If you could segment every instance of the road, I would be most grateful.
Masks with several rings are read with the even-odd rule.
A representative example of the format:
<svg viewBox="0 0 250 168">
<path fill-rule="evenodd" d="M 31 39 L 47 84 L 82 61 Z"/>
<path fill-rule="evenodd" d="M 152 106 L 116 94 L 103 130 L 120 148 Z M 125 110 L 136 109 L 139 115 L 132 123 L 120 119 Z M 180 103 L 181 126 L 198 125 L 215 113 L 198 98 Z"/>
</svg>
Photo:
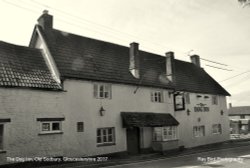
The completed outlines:
<svg viewBox="0 0 250 168">
<path fill-rule="evenodd" d="M 133 163 L 124 165 L 111 166 L 105 167 L 108 168 L 162 168 L 211 168 L 215 167 L 232 168 L 250 168 L 250 146 L 241 146 L 243 147 L 238 147 L 234 148 L 217 150 L 208 152 L 203 152 L 201 153 L 188 155 L 169 158 L 158 159 L 154 160 L 137 163 Z"/>
</svg>

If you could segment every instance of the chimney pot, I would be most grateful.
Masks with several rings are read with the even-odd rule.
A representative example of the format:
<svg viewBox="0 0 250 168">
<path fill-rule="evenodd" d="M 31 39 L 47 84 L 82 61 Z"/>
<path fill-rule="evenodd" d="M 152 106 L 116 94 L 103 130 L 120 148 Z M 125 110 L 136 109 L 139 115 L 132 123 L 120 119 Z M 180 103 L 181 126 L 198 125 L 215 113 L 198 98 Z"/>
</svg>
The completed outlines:
<svg viewBox="0 0 250 168">
<path fill-rule="evenodd" d="M 47 10 L 43 10 L 43 14 L 49 14 L 49 11 Z"/>
<path fill-rule="evenodd" d="M 49 13 L 48 10 L 44 10 L 42 15 L 38 18 L 38 24 L 45 30 L 51 30 L 53 27 L 53 16 L 48 14 Z"/>
<path fill-rule="evenodd" d="M 232 103 L 229 103 L 229 109 L 232 108 Z"/>
</svg>

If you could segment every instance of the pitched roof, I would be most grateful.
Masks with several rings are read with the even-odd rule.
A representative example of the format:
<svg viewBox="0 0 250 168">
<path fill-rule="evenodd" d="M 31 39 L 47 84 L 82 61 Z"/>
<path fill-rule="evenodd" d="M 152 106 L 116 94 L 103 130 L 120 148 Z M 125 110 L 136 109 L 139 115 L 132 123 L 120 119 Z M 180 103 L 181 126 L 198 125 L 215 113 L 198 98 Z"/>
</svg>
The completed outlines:
<svg viewBox="0 0 250 168">
<path fill-rule="evenodd" d="M 230 116 L 231 115 L 246 115 L 246 114 L 250 115 L 250 106 L 240 106 L 236 107 L 233 107 L 229 108 L 228 112 Z"/>
<path fill-rule="evenodd" d="M 160 113 L 138 112 L 121 112 L 121 114 L 123 121 L 123 127 L 153 127 L 170 126 L 174 126 L 179 125 L 179 123 L 171 114 L 167 113 Z"/>
<path fill-rule="evenodd" d="M 43 58 L 41 51 L 38 49 L 36 49 L 20 46 L 15 45 L 0 41 L 0 86 L 5 87 L 25 87 L 32 88 L 47 89 L 51 89 L 56 90 L 61 88 L 53 79 Z"/>
<path fill-rule="evenodd" d="M 129 48 L 127 47 L 85 37 L 53 29 L 44 31 L 38 24 L 38 27 L 45 38 L 54 59 L 61 75 L 61 77 L 68 78 L 74 78 L 112 82 L 141 85 L 153 87 L 171 88 L 175 88 L 178 90 L 203 93 L 207 93 L 225 95 L 231 95 L 201 68 L 198 67 L 191 63 L 177 60 L 174 61 L 175 64 L 176 86 L 168 80 L 166 78 L 166 61 L 165 57 L 139 50 L 140 58 L 140 67 L 141 79 L 134 78 L 129 71 Z M 30 47 L 34 46 L 34 40 L 31 40 Z"/>
<path fill-rule="evenodd" d="M 192 63 L 182 61 L 178 60 L 175 60 L 175 64 L 176 84 L 176 89 L 178 90 L 192 92 L 203 93 L 207 93 L 221 95 L 225 95 L 229 96 L 230 94 L 216 81 L 202 68 L 198 67 Z"/>
<path fill-rule="evenodd" d="M 122 83 L 155 87 L 168 88 L 174 88 L 170 81 L 166 79 L 165 74 L 165 68 L 164 57 L 160 57 L 160 61 L 158 55 L 140 51 L 140 61 L 141 67 L 140 71 L 142 78 L 142 80 L 134 77 L 129 71 L 129 48 L 122 46 L 77 35 L 60 31 L 54 29 L 51 31 L 44 31 L 39 25 L 38 27 L 45 38 L 51 53 L 59 70 L 60 74 L 62 78 L 73 78 L 89 80 L 95 80 L 111 82 Z M 152 59 L 162 63 L 152 64 Z M 31 47 L 34 45 L 31 39 Z"/>
</svg>

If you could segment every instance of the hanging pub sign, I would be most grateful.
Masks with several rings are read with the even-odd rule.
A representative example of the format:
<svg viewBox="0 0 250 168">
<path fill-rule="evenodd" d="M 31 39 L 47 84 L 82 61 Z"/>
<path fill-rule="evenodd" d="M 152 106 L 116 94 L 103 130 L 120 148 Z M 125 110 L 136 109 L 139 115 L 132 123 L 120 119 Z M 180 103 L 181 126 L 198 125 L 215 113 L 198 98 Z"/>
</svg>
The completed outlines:
<svg viewBox="0 0 250 168">
<path fill-rule="evenodd" d="M 196 104 L 198 105 L 194 107 L 194 112 L 209 112 L 209 107 L 206 107 L 206 104 L 200 103 L 198 104 Z"/>
<path fill-rule="evenodd" d="M 183 93 L 178 93 L 174 94 L 174 103 L 175 111 L 185 110 L 185 106 L 184 97 Z"/>
</svg>

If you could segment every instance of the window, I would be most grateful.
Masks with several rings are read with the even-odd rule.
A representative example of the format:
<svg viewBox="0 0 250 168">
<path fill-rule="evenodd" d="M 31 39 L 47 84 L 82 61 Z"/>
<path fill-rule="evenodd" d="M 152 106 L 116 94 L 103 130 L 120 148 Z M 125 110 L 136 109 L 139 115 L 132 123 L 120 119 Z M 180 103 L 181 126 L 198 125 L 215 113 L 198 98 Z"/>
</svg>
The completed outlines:
<svg viewBox="0 0 250 168">
<path fill-rule="evenodd" d="M 217 105 L 218 103 L 218 98 L 215 94 L 213 97 L 212 95 L 212 103 L 213 105 Z"/>
<path fill-rule="evenodd" d="M 2 124 L 0 124 L 0 150 L 3 150 L 3 139 L 4 125 Z"/>
<path fill-rule="evenodd" d="M 159 103 L 163 102 L 163 92 L 161 91 L 152 91 L 151 94 L 151 101 L 154 102 L 159 102 Z"/>
<path fill-rule="evenodd" d="M 98 128 L 97 131 L 97 144 L 102 145 L 113 145 L 115 142 L 115 129 L 112 127 L 108 128 Z"/>
<path fill-rule="evenodd" d="M 186 104 L 190 104 L 190 95 L 191 94 L 187 93 L 185 95 L 185 102 Z"/>
<path fill-rule="evenodd" d="M 59 121 L 49 121 L 51 122 L 45 121 L 47 122 L 41 122 L 41 133 L 57 133 L 62 132 L 61 126 L 61 122 Z"/>
<path fill-rule="evenodd" d="M 194 126 L 193 129 L 193 133 L 194 137 L 200 137 L 205 136 L 205 126 Z"/>
<path fill-rule="evenodd" d="M 111 85 L 109 84 L 94 84 L 94 96 L 95 98 L 104 99 L 111 99 Z"/>
<path fill-rule="evenodd" d="M 221 134 L 222 133 L 221 124 L 213 124 L 212 127 L 212 133 L 215 134 Z"/>
<path fill-rule="evenodd" d="M 245 119 L 245 115 L 240 115 L 240 119 Z"/>
<path fill-rule="evenodd" d="M 77 122 L 77 132 L 84 132 L 84 123 L 82 122 Z"/>
<path fill-rule="evenodd" d="M 161 141 L 176 140 L 177 138 L 177 126 L 169 126 L 167 127 L 154 127 L 153 134 L 153 140 L 156 141 Z"/>
<path fill-rule="evenodd" d="M 174 103 L 175 111 L 184 110 L 185 108 L 184 98 L 183 94 L 175 94 L 174 97 Z"/>
</svg>

